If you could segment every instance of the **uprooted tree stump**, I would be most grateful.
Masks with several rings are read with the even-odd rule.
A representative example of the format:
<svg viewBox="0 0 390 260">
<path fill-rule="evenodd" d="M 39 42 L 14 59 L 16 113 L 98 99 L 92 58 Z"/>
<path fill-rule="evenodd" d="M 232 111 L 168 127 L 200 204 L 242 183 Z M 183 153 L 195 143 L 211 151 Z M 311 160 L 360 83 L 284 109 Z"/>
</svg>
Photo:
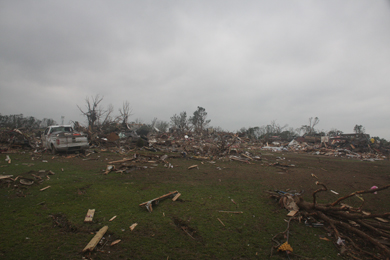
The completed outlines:
<svg viewBox="0 0 390 260">
<path fill-rule="evenodd" d="M 316 200 L 316 194 L 320 192 L 324 192 L 328 190 L 326 186 L 322 183 L 316 181 L 316 185 L 323 186 L 312 193 L 313 202 L 305 201 L 299 194 L 295 194 L 282 192 L 269 192 L 273 198 L 277 198 L 282 205 L 286 203 L 286 198 L 293 199 L 295 203 L 299 208 L 299 212 L 295 215 L 294 219 L 305 218 L 312 218 L 324 221 L 324 226 L 332 235 L 335 239 L 335 243 L 340 247 L 341 254 L 352 259 L 390 259 L 390 226 L 389 221 L 385 219 L 390 217 L 390 212 L 379 214 L 372 214 L 362 210 L 363 203 L 358 209 L 342 203 L 346 199 L 356 195 L 379 192 L 389 188 L 390 184 L 382 187 L 368 190 L 356 191 L 350 194 L 339 198 L 332 203 L 326 204 L 318 204 Z M 375 248 L 366 249 L 369 242 Z"/>
</svg>

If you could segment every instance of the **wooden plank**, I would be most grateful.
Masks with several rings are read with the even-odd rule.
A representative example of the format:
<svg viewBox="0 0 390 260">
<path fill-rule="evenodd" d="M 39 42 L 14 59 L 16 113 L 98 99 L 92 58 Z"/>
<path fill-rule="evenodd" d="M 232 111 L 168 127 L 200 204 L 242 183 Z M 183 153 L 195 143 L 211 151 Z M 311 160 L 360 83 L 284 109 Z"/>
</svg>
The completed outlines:
<svg viewBox="0 0 390 260">
<path fill-rule="evenodd" d="M 172 201 L 176 201 L 181 195 L 181 193 L 177 193 L 176 195 L 172 200 Z"/>
<path fill-rule="evenodd" d="M 85 217 L 84 222 L 92 222 L 94 216 L 95 210 L 96 209 L 89 209 Z"/>
<path fill-rule="evenodd" d="M 196 168 L 198 168 L 198 165 L 193 165 L 189 167 L 188 166 L 188 170 Z"/>
<path fill-rule="evenodd" d="M 163 199 L 172 195 L 178 193 L 178 191 L 172 191 L 174 192 L 170 192 L 166 194 L 151 200 L 143 203 L 139 204 L 139 206 L 143 206 L 147 204 L 148 202 L 152 202 L 158 200 Z"/>
<path fill-rule="evenodd" d="M 287 216 L 292 217 L 298 212 L 297 210 L 294 210 L 290 211 L 287 215 Z"/>
<path fill-rule="evenodd" d="M 38 179 L 42 180 L 42 178 L 41 177 L 34 174 L 31 174 L 32 176 Z"/>
<path fill-rule="evenodd" d="M 108 230 L 108 226 L 104 226 L 104 227 L 100 229 L 97 233 L 87 245 L 82 251 L 82 252 L 91 251 L 94 249 L 104 235 L 107 231 Z"/>
<path fill-rule="evenodd" d="M 110 164 L 121 163 L 134 160 L 137 158 L 131 158 L 129 159 L 125 158 L 122 160 L 107 162 Z"/>
<path fill-rule="evenodd" d="M 51 187 L 52 186 L 48 186 L 46 187 L 39 190 L 42 191 L 43 191 Z"/>
<path fill-rule="evenodd" d="M 218 212 L 225 213 L 240 214 L 244 213 L 241 211 L 220 211 Z"/>
<path fill-rule="evenodd" d="M 148 204 L 147 202 L 146 207 L 150 214 L 153 210 L 152 203 L 152 202 L 149 203 Z"/>
<path fill-rule="evenodd" d="M 217 218 L 222 225 L 225 226 L 225 224 L 218 218 Z"/>
<path fill-rule="evenodd" d="M 13 177 L 13 175 L 2 175 L 1 174 L 0 179 L 5 179 Z"/>
<path fill-rule="evenodd" d="M 249 164 L 254 164 L 252 163 L 251 163 L 248 161 L 241 159 L 233 157 L 229 157 L 229 159 L 236 161 L 243 162 Z"/>
<path fill-rule="evenodd" d="M 255 160 L 253 158 L 243 153 L 241 155 L 251 160 Z"/>
<path fill-rule="evenodd" d="M 110 222 L 114 220 L 117 216 L 113 216 L 109 221 Z"/>
<path fill-rule="evenodd" d="M 110 246 L 112 246 L 117 244 L 122 241 L 119 239 L 114 241 L 113 241 Z"/>
<path fill-rule="evenodd" d="M 107 165 L 106 171 L 103 173 L 106 175 L 110 172 L 114 170 L 115 170 L 115 165 Z"/>
<path fill-rule="evenodd" d="M 135 223 L 133 224 L 129 227 L 131 231 L 135 230 L 133 229 L 139 224 Z"/>
</svg>

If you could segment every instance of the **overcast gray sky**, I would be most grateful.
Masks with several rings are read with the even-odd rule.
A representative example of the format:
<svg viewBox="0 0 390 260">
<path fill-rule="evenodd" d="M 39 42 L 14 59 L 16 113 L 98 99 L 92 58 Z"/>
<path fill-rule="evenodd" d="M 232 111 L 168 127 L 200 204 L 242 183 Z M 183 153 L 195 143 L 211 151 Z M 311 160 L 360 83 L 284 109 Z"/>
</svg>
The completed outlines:
<svg viewBox="0 0 390 260">
<path fill-rule="evenodd" d="M 85 106 L 85 98 L 99 94 L 104 97 L 102 103 L 105 107 L 112 103 L 116 115 L 124 100 L 129 101 L 133 111 L 130 121 L 140 119 L 149 124 L 154 117 L 169 122 L 170 117 L 183 111 L 190 115 L 200 106 L 205 108 L 212 125 L 233 132 L 243 127 L 264 126 L 275 120 L 278 124 L 296 128 L 308 123 L 309 117 L 320 117 L 317 129 L 327 131 L 335 128 L 350 133 L 356 124 L 363 125 L 369 134 L 390 140 L 390 0 L 327 0 L 219 1 L 144 1 L 79 1 L 2 1 L 0 3 L 0 113 L 5 115 L 22 113 L 39 119 L 52 118 L 58 122 L 65 116 L 65 123 L 74 120 L 87 124 L 76 105 Z"/>
</svg>

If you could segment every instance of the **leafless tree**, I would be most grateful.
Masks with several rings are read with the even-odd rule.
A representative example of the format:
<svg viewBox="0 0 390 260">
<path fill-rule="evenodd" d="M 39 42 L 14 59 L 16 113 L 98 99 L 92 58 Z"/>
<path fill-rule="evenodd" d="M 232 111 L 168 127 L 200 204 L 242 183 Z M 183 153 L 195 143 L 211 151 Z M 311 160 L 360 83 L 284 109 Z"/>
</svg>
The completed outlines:
<svg viewBox="0 0 390 260">
<path fill-rule="evenodd" d="M 313 120 L 313 117 L 310 117 L 309 120 L 309 125 L 303 125 L 300 129 L 304 131 L 306 135 L 310 135 L 316 133 L 316 132 L 314 128 L 319 122 L 320 121 L 318 117 L 315 117 Z"/>
<path fill-rule="evenodd" d="M 132 110 L 128 101 L 124 101 L 122 105 L 122 108 L 119 109 L 120 115 L 121 117 L 122 125 L 126 125 L 128 121 L 128 119 L 132 114 Z"/>
<path fill-rule="evenodd" d="M 280 126 L 279 123 L 278 125 L 274 119 L 272 122 L 271 120 L 271 125 L 270 125 L 272 130 L 272 134 L 274 134 L 278 135 L 282 132 L 283 132 L 284 129 L 288 127 L 288 124 L 283 125 L 285 126 Z"/>
<path fill-rule="evenodd" d="M 110 117 L 111 112 L 112 113 L 113 109 L 111 105 L 109 107 L 106 111 L 100 106 L 99 105 L 103 99 L 105 97 L 101 97 L 98 93 L 95 97 L 91 96 L 91 98 L 87 97 L 86 96 L 85 102 L 86 100 L 86 108 L 85 110 L 81 109 L 77 104 L 77 106 L 84 116 L 86 116 L 88 121 L 88 125 L 92 131 L 93 129 L 94 131 L 95 126 L 101 123 L 100 119 L 104 117 L 103 123 L 105 123 Z"/>
<path fill-rule="evenodd" d="M 99 124 L 103 125 L 111 123 L 112 121 L 111 115 L 114 109 L 111 103 L 108 107 L 105 111 L 102 107 L 99 107 L 99 112 L 100 110 L 99 120 L 98 124 L 101 125 Z M 104 119 L 100 124 L 100 118 L 103 118 L 104 115 Z"/>
</svg>

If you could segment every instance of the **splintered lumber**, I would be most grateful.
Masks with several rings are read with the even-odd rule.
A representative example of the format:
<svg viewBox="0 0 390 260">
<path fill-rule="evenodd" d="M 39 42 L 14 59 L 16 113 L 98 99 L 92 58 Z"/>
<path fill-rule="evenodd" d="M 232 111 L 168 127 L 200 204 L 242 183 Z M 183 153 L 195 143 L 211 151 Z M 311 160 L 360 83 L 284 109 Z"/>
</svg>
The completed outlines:
<svg viewBox="0 0 390 260">
<path fill-rule="evenodd" d="M 31 185 L 35 182 L 32 180 L 26 179 L 22 179 L 22 177 L 19 182 L 24 185 Z M 16 182 L 16 179 L 15 180 Z"/>
<path fill-rule="evenodd" d="M 92 222 L 94 216 L 95 210 L 96 209 L 89 209 L 85 217 L 84 222 Z"/>
<path fill-rule="evenodd" d="M 181 195 L 181 193 L 177 193 L 173 199 L 172 200 L 172 201 L 176 201 Z"/>
<path fill-rule="evenodd" d="M 113 216 L 109 221 L 110 222 L 114 220 L 117 216 Z"/>
<path fill-rule="evenodd" d="M 290 211 L 287 215 L 287 216 L 292 217 L 298 212 L 297 210 L 294 210 Z"/>
<path fill-rule="evenodd" d="M 135 223 L 133 224 L 129 227 L 132 232 L 138 224 L 139 223 Z"/>
<path fill-rule="evenodd" d="M 123 160 L 113 161 L 109 162 L 109 164 L 121 163 L 134 160 L 137 158 L 135 157 L 133 158 L 128 158 L 130 159 L 124 158 Z"/>
<path fill-rule="evenodd" d="M 199 156 L 193 156 L 192 159 L 203 160 L 209 160 L 209 157 Z"/>
<path fill-rule="evenodd" d="M 104 226 L 104 227 L 100 229 L 92 239 L 82 251 L 83 252 L 89 251 L 93 251 L 93 250 L 102 238 L 107 231 L 108 230 L 108 226 Z"/>
<path fill-rule="evenodd" d="M 11 178 L 14 176 L 12 175 L 2 175 L 1 174 L 0 179 L 4 179 Z"/>
<path fill-rule="evenodd" d="M 115 166 L 113 165 L 107 165 L 106 171 L 103 173 L 106 175 L 110 172 L 115 169 Z"/>
<path fill-rule="evenodd" d="M 220 210 L 220 211 L 217 212 L 225 213 L 240 214 L 244 213 L 241 211 L 224 211 Z"/>
<path fill-rule="evenodd" d="M 46 187 L 39 190 L 42 191 L 43 191 L 51 187 L 52 186 L 48 186 Z"/>
<path fill-rule="evenodd" d="M 253 158 L 243 153 L 241 155 L 251 160 L 255 160 Z"/>
<path fill-rule="evenodd" d="M 195 240 L 195 238 L 186 230 L 187 228 L 183 226 L 181 227 L 183 231 L 193 239 Z"/>
<path fill-rule="evenodd" d="M 229 157 L 229 159 L 236 161 L 245 162 L 243 163 L 252 164 L 250 162 L 243 159 L 242 159 L 235 157 L 231 156 L 233 157 Z"/>
<path fill-rule="evenodd" d="M 152 203 L 155 202 L 159 201 L 159 200 L 168 198 L 168 197 L 178 193 L 178 191 L 173 191 L 161 196 L 148 201 L 143 203 L 139 204 L 139 206 L 145 206 L 150 213 L 151 213 L 153 209 L 152 208 Z"/>
<path fill-rule="evenodd" d="M 153 210 L 152 205 L 152 202 L 148 202 L 145 206 L 149 212 L 150 214 Z"/>
<path fill-rule="evenodd" d="M 119 239 L 114 241 L 113 241 L 110 246 L 112 246 L 117 244 L 122 241 Z"/>
<path fill-rule="evenodd" d="M 218 218 L 217 218 L 222 225 L 225 226 L 225 224 Z"/>
<path fill-rule="evenodd" d="M 31 174 L 32 176 L 38 179 L 42 180 L 42 177 L 38 176 L 34 174 Z"/>
<path fill-rule="evenodd" d="M 151 200 L 150 201 L 139 204 L 139 206 L 143 206 L 147 204 L 147 203 L 151 201 L 155 201 L 158 200 L 163 199 L 172 195 L 178 193 L 178 191 L 172 191 L 174 192 L 170 192 L 166 194 Z"/>
<path fill-rule="evenodd" d="M 188 170 L 196 168 L 198 168 L 198 165 L 193 165 L 189 167 L 188 166 Z"/>
</svg>

